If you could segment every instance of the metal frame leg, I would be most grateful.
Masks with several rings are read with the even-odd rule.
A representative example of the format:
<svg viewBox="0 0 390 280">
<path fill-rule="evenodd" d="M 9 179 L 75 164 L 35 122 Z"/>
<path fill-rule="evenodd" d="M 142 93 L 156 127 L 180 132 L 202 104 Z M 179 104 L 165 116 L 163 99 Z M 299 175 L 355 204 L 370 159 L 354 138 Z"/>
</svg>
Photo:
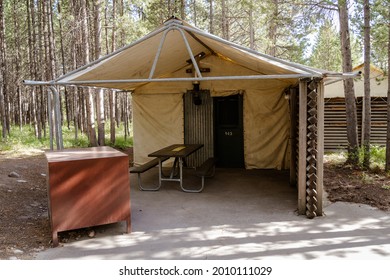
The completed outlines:
<svg viewBox="0 0 390 280">
<path fill-rule="evenodd" d="M 182 182 L 182 177 L 181 175 L 181 180 L 180 182 L 181 188 L 184 192 L 193 193 L 199 193 L 203 191 L 205 184 L 205 176 L 210 177 L 214 176 L 215 172 L 215 167 L 214 165 L 212 171 L 210 175 L 201 176 L 201 187 L 198 189 L 187 189 L 183 187 Z"/>
<path fill-rule="evenodd" d="M 159 182 L 157 187 L 156 188 L 152 188 L 148 189 L 143 187 L 142 185 L 141 178 L 141 173 L 137 173 L 138 177 L 138 185 L 140 190 L 143 191 L 157 191 L 161 188 L 162 166 L 162 162 L 160 158 L 159 160 Z"/>
<path fill-rule="evenodd" d="M 205 184 L 205 177 L 213 177 L 215 174 L 215 166 L 213 166 L 213 167 L 210 174 L 209 175 L 201 176 L 201 188 L 193 190 L 191 189 L 185 189 L 181 184 L 181 187 L 184 192 L 195 193 L 199 193 L 203 191 Z"/>
<path fill-rule="evenodd" d="M 160 189 L 161 185 L 161 181 L 159 180 L 160 183 L 159 184 L 157 188 L 147 189 L 142 187 L 141 178 L 141 173 L 137 173 L 138 177 L 137 175 L 138 179 L 138 185 L 140 190 L 143 191 L 158 191 Z"/>
</svg>

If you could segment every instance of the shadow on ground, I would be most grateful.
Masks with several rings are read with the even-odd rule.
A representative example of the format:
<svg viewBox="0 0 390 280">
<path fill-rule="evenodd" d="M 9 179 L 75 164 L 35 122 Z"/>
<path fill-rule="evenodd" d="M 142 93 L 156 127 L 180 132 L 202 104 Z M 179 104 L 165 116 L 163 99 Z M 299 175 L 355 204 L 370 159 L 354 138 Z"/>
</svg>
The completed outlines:
<svg viewBox="0 0 390 280">
<path fill-rule="evenodd" d="M 125 223 L 119 223 L 95 228 L 96 234 L 94 238 L 77 240 L 39 253 L 36 259 L 140 259 L 144 260 L 159 259 L 297 259 L 390 259 L 390 217 L 388 213 L 363 205 L 338 202 L 331 204 L 325 201 L 325 215 L 311 220 L 296 214 L 297 200 L 297 191 L 288 185 L 289 176 L 288 172 L 271 170 L 218 169 L 214 178 L 207 180 L 205 190 L 199 194 L 183 193 L 175 182 L 164 183 L 159 192 L 143 192 L 138 190 L 136 176 L 131 175 L 132 234 L 125 234 Z M 157 171 L 154 169 L 143 178 L 145 185 L 157 184 Z M 188 174 L 185 184 L 189 187 L 197 187 L 201 180 Z"/>
</svg>

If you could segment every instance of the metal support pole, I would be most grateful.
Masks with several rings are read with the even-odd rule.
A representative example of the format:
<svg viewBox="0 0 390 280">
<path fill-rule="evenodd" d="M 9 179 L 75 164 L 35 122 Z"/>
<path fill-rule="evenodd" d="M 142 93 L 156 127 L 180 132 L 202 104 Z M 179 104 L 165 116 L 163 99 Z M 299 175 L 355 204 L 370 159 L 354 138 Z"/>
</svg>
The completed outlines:
<svg viewBox="0 0 390 280">
<path fill-rule="evenodd" d="M 60 104 L 60 100 L 58 91 L 54 86 L 50 86 L 50 89 L 53 95 L 54 103 L 55 122 L 54 125 L 55 129 L 57 150 L 62 150 L 63 148 L 62 130 L 61 123 Z"/>
<path fill-rule="evenodd" d="M 185 36 L 184 31 L 180 28 L 176 28 L 181 34 L 185 43 L 187 50 L 189 54 L 194 67 L 196 71 L 197 77 L 203 78 L 202 77 L 200 70 L 192 52 L 191 48 L 186 37 Z"/>
<path fill-rule="evenodd" d="M 48 81 L 50 82 L 38 81 L 33 81 L 25 80 L 24 83 L 26 85 L 53 85 L 72 86 L 91 85 L 93 84 L 97 86 L 100 84 L 106 84 L 137 83 L 160 82 L 184 82 L 207 81 L 246 80 L 253 80 L 276 79 L 291 79 L 310 78 L 317 77 L 310 74 L 286 74 L 266 75 L 262 75 L 231 76 L 198 77 L 194 78 L 171 78 L 133 79 L 111 80 L 91 80 L 60 82 Z M 317 76 L 320 78 L 322 76 Z"/>
<path fill-rule="evenodd" d="M 152 79 L 156 68 L 157 63 L 161 53 L 162 48 L 164 44 L 167 34 L 170 30 L 173 30 L 170 28 L 166 30 L 165 30 L 162 37 L 156 54 L 151 70 L 149 75 L 149 79 Z"/>
<path fill-rule="evenodd" d="M 52 150 L 54 149 L 53 140 L 53 120 L 52 109 L 53 111 L 52 102 L 52 93 L 49 89 L 48 91 L 47 105 L 48 107 L 48 116 L 49 128 L 50 146 L 50 150 Z"/>
</svg>

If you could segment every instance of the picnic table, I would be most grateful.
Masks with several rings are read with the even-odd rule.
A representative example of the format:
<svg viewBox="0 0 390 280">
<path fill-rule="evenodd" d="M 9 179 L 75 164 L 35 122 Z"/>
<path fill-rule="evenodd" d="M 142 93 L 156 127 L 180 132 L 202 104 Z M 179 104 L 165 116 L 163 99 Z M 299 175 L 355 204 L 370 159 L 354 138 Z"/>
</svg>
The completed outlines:
<svg viewBox="0 0 390 280">
<path fill-rule="evenodd" d="M 180 183 L 181 189 L 185 192 L 195 192 L 192 190 L 184 188 L 183 183 L 183 166 L 186 166 L 186 161 L 185 161 L 187 157 L 203 147 L 203 144 L 174 144 L 156 151 L 147 156 L 157 158 L 159 159 L 159 189 L 163 181 L 175 181 Z M 174 163 L 171 169 L 169 177 L 163 174 L 162 163 L 167 157 L 174 158 Z"/>
</svg>

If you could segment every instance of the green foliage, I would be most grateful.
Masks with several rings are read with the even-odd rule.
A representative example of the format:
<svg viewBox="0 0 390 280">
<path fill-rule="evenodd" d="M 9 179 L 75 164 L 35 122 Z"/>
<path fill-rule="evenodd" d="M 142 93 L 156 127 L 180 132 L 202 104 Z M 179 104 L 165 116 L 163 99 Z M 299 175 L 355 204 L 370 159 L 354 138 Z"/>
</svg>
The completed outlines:
<svg viewBox="0 0 390 280">
<path fill-rule="evenodd" d="M 72 126 L 71 129 L 63 128 L 62 132 L 63 136 L 63 138 L 64 148 L 83 147 L 88 147 L 89 145 L 89 143 L 87 135 L 83 134 L 78 134 L 77 140 L 76 138 L 75 140 L 74 129 Z"/>
<path fill-rule="evenodd" d="M 40 140 L 35 138 L 33 129 L 29 126 L 24 126 L 20 131 L 19 127 L 13 126 L 10 131 L 10 135 L 5 139 L 0 139 L 0 151 L 14 151 L 33 148 L 41 149 L 45 148 L 48 143 L 44 139 Z"/>
<path fill-rule="evenodd" d="M 113 143 L 109 143 L 110 135 L 110 127 L 108 124 L 105 128 L 105 132 L 106 136 L 105 137 L 106 141 L 106 145 L 108 145 L 121 149 L 125 149 L 133 146 L 133 137 L 128 135 L 126 137 L 125 133 L 125 129 L 122 123 L 119 127 L 116 127 L 116 140 L 114 144 Z M 132 135 L 132 129 L 130 129 L 130 133 L 128 134 Z"/>
<path fill-rule="evenodd" d="M 371 18 L 370 24 L 371 26 L 371 63 L 375 65 L 385 71 L 388 69 L 387 62 L 388 51 L 386 46 L 388 41 L 388 28 L 390 19 L 388 14 L 390 9 L 388 9 L 390 2 L 389 0 L 372 0 L 370 4 Z M 357 0 L 355 7 L 355 13 L 353 13 L 351 20 L 351 27 L 353 31 L 357 35 L 360 42 L 363 42 L 363 21 L 363 0 Z"/>
<path fill-rule="evenodd" d="M 129 147 L 133 146 L 133 140 L 132 138 L 128 139 L 126 139 L 123 137 L 118 137 L 116 140 L 115 144 L 113 146 L 120 149 L 125 149 Z"/>
<path fill-rule="evenodd" d="M 384 170 L 385 166 L 386 151 L 385 147 L 381 147 L 376 145 L 371 145 L 370 148 L 370 169 L 379 171 L 380 170 Z M 363 148 L 359 148 L 359 161 L 360 165 L 362 165 L 364 156 L 364 152 Z"/>
<path fill-rule="evenodd" d="M 309 60 L 309 65 L 317 68 L 331 71 L 342 72 L 342 61 L 340 39 L 339 34 L 334 25 L 329 19 L 320 28 L 314 43 L 313 50 Z M 351 35 L 351 46 L 353 66 L 359 65 L 362 61 L 362 49 L 361 44 L 358 39 L 352 32 Z"/>
<path fill-rule="evenodd" d="M 50 137 L 47 135 L 41 139 L 35 138 L 33 127 L 29 126 L 23 126 L 21 130 L 17 126 L 11 127 L 10 135 L 5 139 L 0 140 L 0 151 L 3 152 L 7 151 L 10 152 L 24 151 L 34 149 L 43 150 L 50 149 Z M 62 134 L 63 132 L 63 140 L 64 148 L 70 148 L 89 147 L 89 141 L 87 135 L 79 133 L 77 139 L 75 139 L 74 127 L 69 128 L 63 127 Z M 124 149 L 133 146 L 133 137 L 127 136 L 125 140 L 123 126 L 120 126 L 117 130 L 116 144 L 110 144 L 108 140 L 109 138 L 109 126 L 106 130 L 106 145 Z M 55 143 L 54 146 L 56 149 Z"/>
<path fill-rule="evenodd" d="M 386 149 L 387 148 L 375 145 L 371 145 L 370 148 L 370 170 L 374 172 L 374 173 L 378 173 L 383 172 L 385 167 Z M 328 162 L 332 163 L 333 164 L 342 164 L 346 162 L 347 156 L 347 152 L 342 150 L 337 152 L 327 153 L 325 154 Z M 359 162 L 359 167 L 363 167 L 363 148 L 359 148 L 358 152 Z"/>
<path fill-rule="evenodd" d="M 316 40 L 310 60 L 310 65 L 317 68 L 324 69 L 331 71 L 341 71 L 341 52 L 340 41 L 339 36 L 335 27 L 330 21 L 326 21 L 324 25 L 320 29 L 318 34 Z"/>
</svg>

